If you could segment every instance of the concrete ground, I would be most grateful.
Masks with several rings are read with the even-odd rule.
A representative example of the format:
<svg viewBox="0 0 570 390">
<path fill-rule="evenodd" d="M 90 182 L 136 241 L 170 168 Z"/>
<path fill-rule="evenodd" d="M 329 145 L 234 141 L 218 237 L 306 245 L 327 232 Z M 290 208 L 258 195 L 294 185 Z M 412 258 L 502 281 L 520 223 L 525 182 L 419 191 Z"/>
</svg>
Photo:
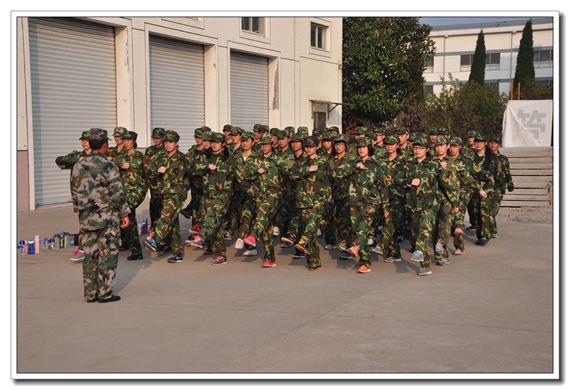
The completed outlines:
<svg viewBox="0 0 570 390">
<path fill-rule="evenodd" d="M 408 241 L 402 243 L 404 262 L 389 264 L 373 253 L 372 273 L 356 274 L 354 261 L 339 261 L 339 251 L 325 251 L 321 240 L 322 271 L 308 272 L 305 261 L 292 259 L 293 248 L 276 248 L 277 268 L 261 269 L 262 256 L 243 258 L 240 251 L 228 246 L 228 265 L 212 267 L 213 258 L 187 246 L 183 263 L 167 264 L 168 255 L 152 254 L 144 248 L 144 260 L 127 262 L 128 252 L 121 252 L 114 291 L 123 299 L 112 304 L 86 303 L 83 297 L 81 262 L 70 262 L 74 247 L 16 259 L 17 310 L 12 378 L 44 378 L 52 374 L 63 377 L 127 374 L 130 379 L 167 374 L 187 378 L 265 378 L 262 374 L 275 374 L 270 378 L 289 378 L 285 374 L 315 378 L 431 378 L 433 374 L 494 377 L 548 377 L 559 370 L 556 357 L 557 337 L 553 307 L 555 288 L 552 224 L 499 222 L 499 236 L 484 247 L 474 246 L 474 231 L 466 231 L 466 255 L 450 257 L 450 266 L 432 266 L 433 275 L 418 277 L 419 264 L 411 261 Z M 48 238 L 61 230 L 73 232 L 78 230 L 77 216 L 70 205 L 59 205 L 17 214 L 17 240 L 33 238 L 36 233 Z M 139 209 L 138 221 L 147 216 L 147 201 Z M 180 216 L 184 239 L 190 222 Z"/>
</svg>

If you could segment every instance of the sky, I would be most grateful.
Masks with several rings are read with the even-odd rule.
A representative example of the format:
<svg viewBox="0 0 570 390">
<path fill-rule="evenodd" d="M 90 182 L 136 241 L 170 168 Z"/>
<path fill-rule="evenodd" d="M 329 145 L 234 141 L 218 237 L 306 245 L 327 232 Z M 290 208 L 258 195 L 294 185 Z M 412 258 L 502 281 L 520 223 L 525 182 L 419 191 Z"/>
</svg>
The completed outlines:
<svg viewBox="0 0 570 390">
<path fill-rule="evenodd" d="M 432 26 L 432 27 L 445 25 L 466 24 L 478 23 L 497 22 L 503 21 L 526 20 L 530 19 L 530 17 L 525 17 L 421 17 L 420 22 L 424 24 L 428 24 Z"/>
</svg>

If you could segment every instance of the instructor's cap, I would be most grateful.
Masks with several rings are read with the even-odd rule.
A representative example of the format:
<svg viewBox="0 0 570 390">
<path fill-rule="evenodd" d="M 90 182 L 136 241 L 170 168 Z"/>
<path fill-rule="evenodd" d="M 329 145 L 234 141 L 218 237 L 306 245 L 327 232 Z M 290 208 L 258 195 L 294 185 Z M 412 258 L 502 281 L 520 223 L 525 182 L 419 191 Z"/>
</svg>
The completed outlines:
<svg viewBox="0 0 570 390">
<path fill-rule="evenodd" d="M 107 130 L 98 128 L 91 128 L 89 131 L 89 140 L 98 141 L 104 140 L 108 140 L 108 134 Z"/>
</svg>

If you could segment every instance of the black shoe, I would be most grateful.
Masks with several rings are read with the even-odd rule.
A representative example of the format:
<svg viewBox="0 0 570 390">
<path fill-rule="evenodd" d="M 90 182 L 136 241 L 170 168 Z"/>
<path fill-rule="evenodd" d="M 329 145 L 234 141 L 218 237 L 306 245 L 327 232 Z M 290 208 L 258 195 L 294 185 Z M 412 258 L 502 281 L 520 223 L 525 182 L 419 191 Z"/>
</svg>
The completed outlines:
<svg viewBox="0 0 570 390">
<path fill-rule="evenodd" d="M 117 301 L 121 299 L 120 296 L 114 295 L 113 294 L 110 298 L 104 299 L 98 299 L 98 302 L 101 303 L 113 302 Z"/>
<path fill-rule="evenodd" d="M 476 230 L 477 227 L 474 225 L 472 225 L 470 226 L 465 230 Z"/>
<path fill-rule="evenodd" d="M 156 251 L 159 252 L 163 252 L 165 250 L 166 246 L 162 241 L 158 246 L 157 244 Z"/>
<path fill-rule="evenodd" d="M 168 245 L 165 245 L 163 250 L 161 251 L 164 253 L 172 252 L 172 247 Z"/>
<path fill-rule="evenodd" d="M 187 219 L 191 219 L 191 211 L 184 209 L 183 208 L 180 212 L 180 214 L 184 216 Z"/>
<path fill-rule="evenodd" d="M 138 253 L 136 254 L 132 254 L 132 255 L 127 257 L 127 260 L 136 260 L 143 259 L 143 257 L 142 253 Z"/>
</svg>

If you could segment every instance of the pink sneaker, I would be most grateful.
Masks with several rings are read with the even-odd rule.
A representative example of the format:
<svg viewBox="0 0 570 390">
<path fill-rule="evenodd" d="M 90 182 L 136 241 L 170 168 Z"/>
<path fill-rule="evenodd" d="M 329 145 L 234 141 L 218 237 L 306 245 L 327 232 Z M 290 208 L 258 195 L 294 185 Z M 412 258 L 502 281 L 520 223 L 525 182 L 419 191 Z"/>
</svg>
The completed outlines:
<svg viewBox="0 0 570 390">
<path fill-rule="evenodd" d="M 263 268 L 267 268 L 274 267 L 276 266 L 276 262 L 273 262 L 265 261 L 262 265 Z"/>
<path fill-rule="evenodd" d="M 457 227 L 454 232 L 455 235 L 464 234 L 464 232 L 461 228 Z"/>
<path fill-rule="evenodd" d="M 201 229 L 198 225 L 196 225 L 192 227 L 189 231 L 190 234 L 195 235 L 199 233 Z"/>
<path fill-rule="evenodd" d="M 71 258 L 69 259 L 72 261 L 76 261 L 83 260 L 85 256 L 85 254 L 84 252 L 80 250 L 76 250 L 73 254 Z"/>
<path fill-rule="evenodd" d="M 243 241 L 246 246 L 250 249 L 252 249 L 256 247 L 256 240 L 253 236 L 249 235 L 251 236 L 246 237 Z"/>
<path fill-rule="evenodd" d="M 196 235 L 190 245 L 198 248 L 202 248 L 202 240 L 200 236 Z"/>
<path fill-rule="evenodd" d="M 456 249 L 453 254 L 456 255 L 464 255 L 465 253 L 466 252 L 459 250 L 461 249 Z"/>
</svg>

